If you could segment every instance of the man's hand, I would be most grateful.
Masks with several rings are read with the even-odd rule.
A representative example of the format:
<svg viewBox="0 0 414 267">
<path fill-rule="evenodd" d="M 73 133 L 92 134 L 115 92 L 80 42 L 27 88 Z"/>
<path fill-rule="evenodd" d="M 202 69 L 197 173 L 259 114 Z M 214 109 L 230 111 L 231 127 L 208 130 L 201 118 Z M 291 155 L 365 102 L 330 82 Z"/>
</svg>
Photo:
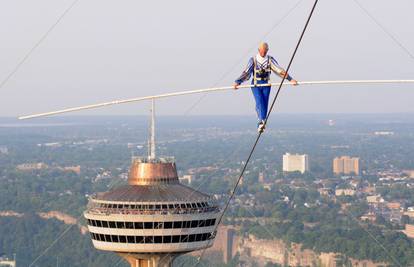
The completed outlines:
<svg viewBox="0 0 414 267">
<path fill-rule="evenodd" d="M 298 82 L 294 79 L 293 79 L 290 81 L 292 85 L 297 86 L 298 84 Z"/>
<path fill-rule="evenodd" d="M 237 90 L 239 85 L 238 83 L 234 83 L 233 88 L 235 90 Z"/>
</svg>

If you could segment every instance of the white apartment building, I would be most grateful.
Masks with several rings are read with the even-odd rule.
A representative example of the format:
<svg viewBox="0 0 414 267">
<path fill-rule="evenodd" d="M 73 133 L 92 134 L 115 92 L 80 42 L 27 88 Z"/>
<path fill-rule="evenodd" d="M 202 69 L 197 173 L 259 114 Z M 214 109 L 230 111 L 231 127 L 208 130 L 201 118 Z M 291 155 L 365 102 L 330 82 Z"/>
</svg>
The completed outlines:
<svg viewBox="0 0 414 267">
<path fill-rule="evenodd" d="M 283 155 L 283 171 L 286 172 L 291 172 L 298 171 L 302 173 L 309 171 L 309 167 L 308 156 L 307 154 L 293 154 L 287 153 Z"/>
</svg>

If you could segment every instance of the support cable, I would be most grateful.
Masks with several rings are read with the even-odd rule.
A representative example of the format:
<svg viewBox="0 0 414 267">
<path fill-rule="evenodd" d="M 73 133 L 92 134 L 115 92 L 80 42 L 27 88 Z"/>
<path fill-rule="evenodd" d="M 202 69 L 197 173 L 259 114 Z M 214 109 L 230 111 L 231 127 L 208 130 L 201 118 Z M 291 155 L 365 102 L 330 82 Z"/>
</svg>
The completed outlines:
<svg viewBox="0 0 414 267">
<path fill-rule="evenodd" d="M 0 89 L 2 89 L 6 83 L 10 80 L 15 73 L 17 73 L 20 68 L 27 60 L 31 55 L 40 45 L 48 36 L 63 19 L 77 3 L 80 0 L 74 0 L 64 11 L 58 18 L 48 29 L 34 45 L 24 56 L 13 69 L 2 81 L 0 84 Z"/>
<path fill-rule="evenodd" d="M 393 40 L 395 44 L 399 46 L 411 59 L 414 59 L 414 56 L 412 52 L 405 46 L 388 30 L 369 12 L 367 8 L 366 8 L 357 0 L 353 0 L 364 13 L 381 29 L 389 38 Z"/>
<path fill-rule="evenodd" d="M 269 116 L 270 116 L 280 92 L 291 66 L 304 35 L 311 19 L 317 4 L 319 0 L 315 0 L 310 13 L 308 17 L 299 39 L 297 43 L 286 70 L 286 74 L 283 78 L 273 99 L 272 104 L 264 122 L 264 126 L 266 126 Z M 224 215 L 228 208 L 230 203 L 234 196 L 240 182 L 241 178 L 242 178 L 250 160 L 254 152 L 261 137 L 263 132 L 259 132 L 251 150 L 239 176 L 233 189 L 230 193 L 229 199 L 228 199 L 224 208 L 214 229 L 213 234 L 217 231 L 218 226 L 221 222 L 224 216 Z M 203 257 L 208 246 L 203 249 L 201 254 L 198 258 L 197 262 L 196 267 Z"/>
<path fill-rule="evenodd" d="M 252 50 L 257 47 L 257 43 L 251 45 L 242 56 L 224 73 L 223 74 L 213 85 L 214 87 L 216 86 L 225 78 L 238 66 L 239 66 Z M 263 40 L 273 32 L 279 25 L 283 23 L 285 19 L 287 19 L 290 15 L 303 1 L 304 0 L 299 0 L 296 4 L 289 9 L 282 17 L 275 22 L 269 30 L 262 35 L 260 39 Z M 199 97 L 184 113 L 184 115 L 189 115 L 189 113 L 208 95 L 205 93 Z"/>
</svg>

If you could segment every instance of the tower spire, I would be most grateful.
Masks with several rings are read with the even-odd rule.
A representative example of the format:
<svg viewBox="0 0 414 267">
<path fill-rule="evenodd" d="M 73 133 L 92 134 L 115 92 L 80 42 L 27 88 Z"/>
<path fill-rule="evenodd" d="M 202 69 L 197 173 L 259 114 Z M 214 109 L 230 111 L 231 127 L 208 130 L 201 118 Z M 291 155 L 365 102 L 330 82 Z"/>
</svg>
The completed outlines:
<svg viewBox="0 0 414 267">
<path fill-rule="evenodd" d="M 151 115 L 150 132 L 150 136 L 148 142 L 149 143 L 148 150 L 148 159 L 151 160 L 155 160 L 156 156 L 155 149 L 155 101 L 153 97 L 151 107 Z"/>
</svg>

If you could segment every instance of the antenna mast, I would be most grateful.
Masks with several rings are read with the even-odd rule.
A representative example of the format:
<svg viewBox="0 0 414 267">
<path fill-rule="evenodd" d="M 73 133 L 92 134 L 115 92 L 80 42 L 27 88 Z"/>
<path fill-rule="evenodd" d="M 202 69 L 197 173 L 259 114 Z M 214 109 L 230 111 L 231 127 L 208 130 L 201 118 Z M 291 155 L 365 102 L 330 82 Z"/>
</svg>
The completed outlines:
<svg viewBox="0 0 414 267">
<path fill-rule="evenodd" d="M 151 160 L 155 160 L 156 155 L 155 152 L 155 100 L 156 99 L 152 98 L 151 111 L 151 115 L 150 132 L 150 136 L 148 142 L 148 160 L 151 161 Z"/>
</svg>

